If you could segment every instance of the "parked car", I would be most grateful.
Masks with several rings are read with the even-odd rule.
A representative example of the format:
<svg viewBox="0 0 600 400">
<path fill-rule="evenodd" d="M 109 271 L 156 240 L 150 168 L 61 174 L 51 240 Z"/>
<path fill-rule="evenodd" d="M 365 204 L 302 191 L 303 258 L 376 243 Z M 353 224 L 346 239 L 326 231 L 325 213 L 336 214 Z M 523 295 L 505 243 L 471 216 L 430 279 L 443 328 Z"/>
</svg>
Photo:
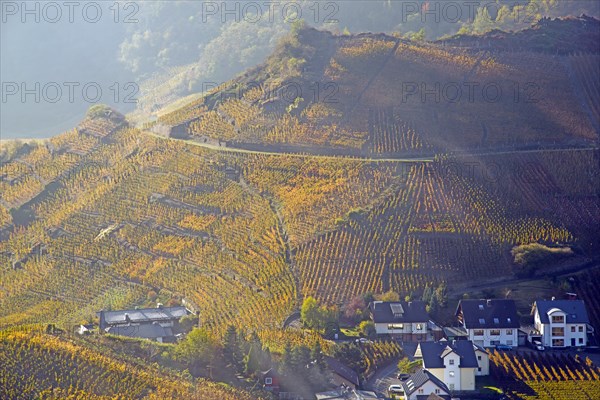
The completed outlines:
<svg viewBox="0 0 600 400">
<path fill-rule="evenodd" d="M 512 350 L 512 346 L 509 345 L 499 344 L 497 346 L 496 344 L 496 349 L 499 350 L 509 351 Z"/>
<path fill-rule="evenodd" d="M 360 338 L 355 340 L 355 341 L 358 345 L 359 342 L 361 344 L 372 343 L 372 341 L 365 338 Z"/>
<path fill-rule="evenodd" d="M 404 381 L 410 378 L 410 374 L 406 373 L 400 373 L 397 375 L 397 379 Z"/>
<path fill-rule="evenodd" d="M 404 391 L 401 385 L 397 385 L 393 384 L 395 385 L 390 385 L 388 389 L 388 395 L 393 398 L 397 395 L 400 396 L 404 396 Z"/>
<path fill-rule="evenodd" d="M 540 343 L 542 342 L 537 341 L 533 341 L 533 345 L 536 350 L 540 351 L 544 351 L 545 349 L 545 347 Z"/>
</svg>

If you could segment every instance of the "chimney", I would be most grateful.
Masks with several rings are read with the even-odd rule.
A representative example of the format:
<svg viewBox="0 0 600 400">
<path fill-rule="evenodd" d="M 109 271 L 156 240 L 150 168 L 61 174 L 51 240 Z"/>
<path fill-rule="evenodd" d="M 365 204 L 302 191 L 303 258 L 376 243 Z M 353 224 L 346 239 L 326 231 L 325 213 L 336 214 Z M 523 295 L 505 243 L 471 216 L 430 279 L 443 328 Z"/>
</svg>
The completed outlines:
<svg viewBox="0 0 600 400">
<path fill-rule="evenodd" d="M 131 320 L 128 313 L 126 313 L 124 314 L 126 322 L 130 323 L 131 321 Z"/>
<path fill-rule="evenodd" d="M 487 306 L 490 307 L 491 307 L 492 303 L 492 300 L 491 299 L 487 299 Z"/>
</svg>

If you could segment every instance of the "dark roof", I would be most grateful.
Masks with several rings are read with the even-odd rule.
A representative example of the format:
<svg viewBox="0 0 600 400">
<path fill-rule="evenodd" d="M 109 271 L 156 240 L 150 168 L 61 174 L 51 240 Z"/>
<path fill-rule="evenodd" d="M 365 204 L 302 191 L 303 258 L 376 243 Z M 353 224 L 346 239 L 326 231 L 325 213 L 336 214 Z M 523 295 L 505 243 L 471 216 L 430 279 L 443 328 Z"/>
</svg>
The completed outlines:
<svg viewBox="0 0 600 400">
<path fill-rule="evenodd" d="M 449 394 L 447 386 L 440 380 L 424 368 L 409 376 L 411 377 L 405 381 L 401 382 L 406 395 L 408 396 L 416 391 L 427 382 L 431 381 L 442 390 Z"/>
<path fill-rule="evenodd" d="M 133 323 L 137 323 L 159 321 L 177 320 L 190 313 L 184 306 L 177 306 L 175 307 L 164 307 L 137 309 L 106 311 L 97 313 L 100 317 L 102 312 L 104 316 L 104 322 L 108 325 L 122 324 L 127 322 L 126 317 L 129 317 L 129 321 Z"/>
<path fill-rule="evenodd" d="M 445 336 L 448 337 L 468 337 L 468 334 L 466 330 L 462 327 L 444 327 L 443 330 Z"/>
<path fill-rule="evenodd" d="M 110 334 L 132 337 L 151 339 L 170 337 L 174 335 L 170 327 L 165 328 L 156 323 L 146 323 L 142 324 L 136 324 L 112 326 L 105 331 Z"/>
<path fill-rule="evenodd" d="M 456 312 L 457 317 L 462 310 L 464 326 L 468 329 L 519 328 L 519 318 L 515 301 L 510 299 L 481 299 L 477 300 L 471 299 L 466 300 L 461 300 Z"/>
<path fill-rule="evenodd" d="M 454 351 L 460 358 L 459 368 L 477 368 L 478 364 L 473 344 L 471 341 L 463 340 L 451 342 L 444 341 L 436 342 L 422 342 L 418 344 L 420 348 L 423 360 L 423 366 L 426 368 L 444 368 L 443 358 L 447 355 L 449 351 Z"/>
<path fill-rule="evenodd" d="M 279 376 L 277 372 L 274 368 L 271 368 L 265 371 L 260 371 L 260 376 L 264 378 L 265 377 L 277 377 Z"/>
<path fill-rule="evenodd" d="M 333 372 L 350 382 L 358 386 L 360 383 L 358 375 L 355 371 L 338 360 L 334 358 L 330 357 L 325 357 L 325 360 L 329 368 Z"/>
<path fill-rule="evenodd" d="M 418 301 L 406 302 L 402 301 L 394 302 L 373 301 L 369 305 L 374 323 L 397 323 L 427 322 L 429 318 L 426 308 L 426 303 L 422 301 Z"/>
<path fill-rule="evenodd" d="M 534 306 L 538 311 L 542 324 L 548 324 L 549 322 L 548 312 L 555 308 L 565 313 L 566 315 L 566 323 L 573 323 L 590 324 L 584 300 L 537 300 L 534 305 Z"/>
</svg>

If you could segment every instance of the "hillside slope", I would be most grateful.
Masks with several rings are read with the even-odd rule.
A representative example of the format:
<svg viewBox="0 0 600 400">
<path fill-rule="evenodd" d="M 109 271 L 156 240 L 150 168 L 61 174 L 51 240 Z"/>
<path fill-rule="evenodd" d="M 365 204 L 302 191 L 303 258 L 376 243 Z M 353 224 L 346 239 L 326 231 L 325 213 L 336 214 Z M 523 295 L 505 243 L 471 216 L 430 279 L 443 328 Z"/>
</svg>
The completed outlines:
<svg viewBox="0 0 600 400">
<path fill-rule="evenodd" d="M 527 271 L 512 261 L 511 247 L 532 242 L 573 247 L 573 266 L 597 255 L 600 220 L 600 154 L 595 145 L 598 110 L 597 69 L 591 68 L 599 54 L 554 55 L 531 50 L 518 53 L 410 42 L 382 35 L 338 36 L 303 28 L 288 39 L 266 63 L 142 129 L 131 128 L 118 114 L 93 114 L 75 129 L 41 144 L 23 147 L 9 156 L 0 168 L 0 327 L 37 322 L 70 326 L 93 317 L 99 309 L 143 305 L 155 301 L 186 304 L 200 311 L 200 321 L 218 336 L 230 325 L 259 332 L 265 342 L 299 304 L 303 296 L 312 295 L 333 305 L 366 292 L 396 291 L 417 296 L 427 287 L 448 283 L 456 290 L 482 280 L 544 273 L 546 267 Z M 402 84 L 408 82 L 498 82 L 503 85 L 514 81 L 539 83 L 540 102 L 523 104 L 508 101 L 447 104 L 412 96 L 402 103 Z M 334 83 L 315 99 L 297 93 L 290 105 L 281 89 L 294 82 L 305 91 L 317 82 Z M 189 128 L 193 140 L 185 141 L 148 133 L 149 129 L 187 137 Z M 231 150 L 244 147 L 257 150 L 245 153 Z M 321 101 L 331 94 L 338 102 Z M 581 18 L 568 24 L 589 23 Z"/>
<path fill-rule="evenodd" d="M 310 29 L 298 29 L 286 40 L 264 64 L 214 89 L 202 98 L 176 111 L 163 115 L 153 124 L 156 131 L 170 131 L 179 136 L 188 135 L 204 140 L 219 140 L 235 147 L 266 148 L 284 151 L 301 151 L 368 156 L 420 154 L 481 149 L 507 149 L 556 146 L 586 146 L 597 140 L 600 132 L 600 93 L 597 86 L 599 53 L 596 44 L 600 39 L 600 21 L 586 17 L 576 19 L 542 20 L 533 28 L 515 33 L 493 32 L 483 36 L 462 36 L 434 43 L 414 42 L 380 34 L 362 34 L 354 36 L 336 36 Z"/>
</svg>

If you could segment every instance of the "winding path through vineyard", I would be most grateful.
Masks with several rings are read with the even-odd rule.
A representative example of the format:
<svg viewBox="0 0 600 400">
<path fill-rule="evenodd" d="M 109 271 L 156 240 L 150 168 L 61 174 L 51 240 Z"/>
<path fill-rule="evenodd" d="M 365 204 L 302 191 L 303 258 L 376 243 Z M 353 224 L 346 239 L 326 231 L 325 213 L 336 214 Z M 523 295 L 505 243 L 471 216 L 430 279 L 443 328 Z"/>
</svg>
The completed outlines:
<svg viewBox="0 0 600 400">
<path fill-rule="evenodd" d="M 291 157 L 309 158 L 330 159 L 340 159 L 345 158 L 359 161 L 374 162 L 394 162 L 409 163 L 413 162 L 420 163 L 424 163 L 433 162 L 433 157 L 414 157 L 392 158 L 365 158 L 353 156 L 347 156 L 316 154 L 292 153 L 287 153 L 268 151 L 251 150 L 232 147 L 219 146 L 208 143 L 203 143 L 198 141 L 187 139 L 176 139 L 164 136 L 150 131 L 144 130 L 143 133 L 162 140 L 182 142 L 192 145 L 222 152 L 249 154 L 266 155 L 276 156 L 281 155 L 285 155 Z"/>
<path fill-rule="evenodd" d="M 282 152 L 251 150 L 232 147 L 228 147 L 220 146 L 208 143 L 203 143 L 195 140 L 170 138 L 147 130 L 142 131 L 142 132 L 153 137 L 169 141 L 176 141 L 221 152 L 275 156 L 283 155 L 291 157 L 327 159 L 347 159 L 368 162 L 388 162 L 411 163 L 428 163 L 433 162 L 435 154 L 432 154 L 419 157 L 389 157 L 385 158 L 348 156 L 317 154 L 313 154 Z M 503 155 L 526 154 L 553 152 L 560 152 L 577 150 L 586 151 L 592 151 L 600 149 L 600 147 L 594 146 L 580 147 L 572 147 L 522 148 L 516 148 L 512 149 L 508 148 L 486 151 L 487 150 L 475 151 L 459 151 L 453 152 L 454 155 L 467 156 L 482 156 Z"/>
</svg>

